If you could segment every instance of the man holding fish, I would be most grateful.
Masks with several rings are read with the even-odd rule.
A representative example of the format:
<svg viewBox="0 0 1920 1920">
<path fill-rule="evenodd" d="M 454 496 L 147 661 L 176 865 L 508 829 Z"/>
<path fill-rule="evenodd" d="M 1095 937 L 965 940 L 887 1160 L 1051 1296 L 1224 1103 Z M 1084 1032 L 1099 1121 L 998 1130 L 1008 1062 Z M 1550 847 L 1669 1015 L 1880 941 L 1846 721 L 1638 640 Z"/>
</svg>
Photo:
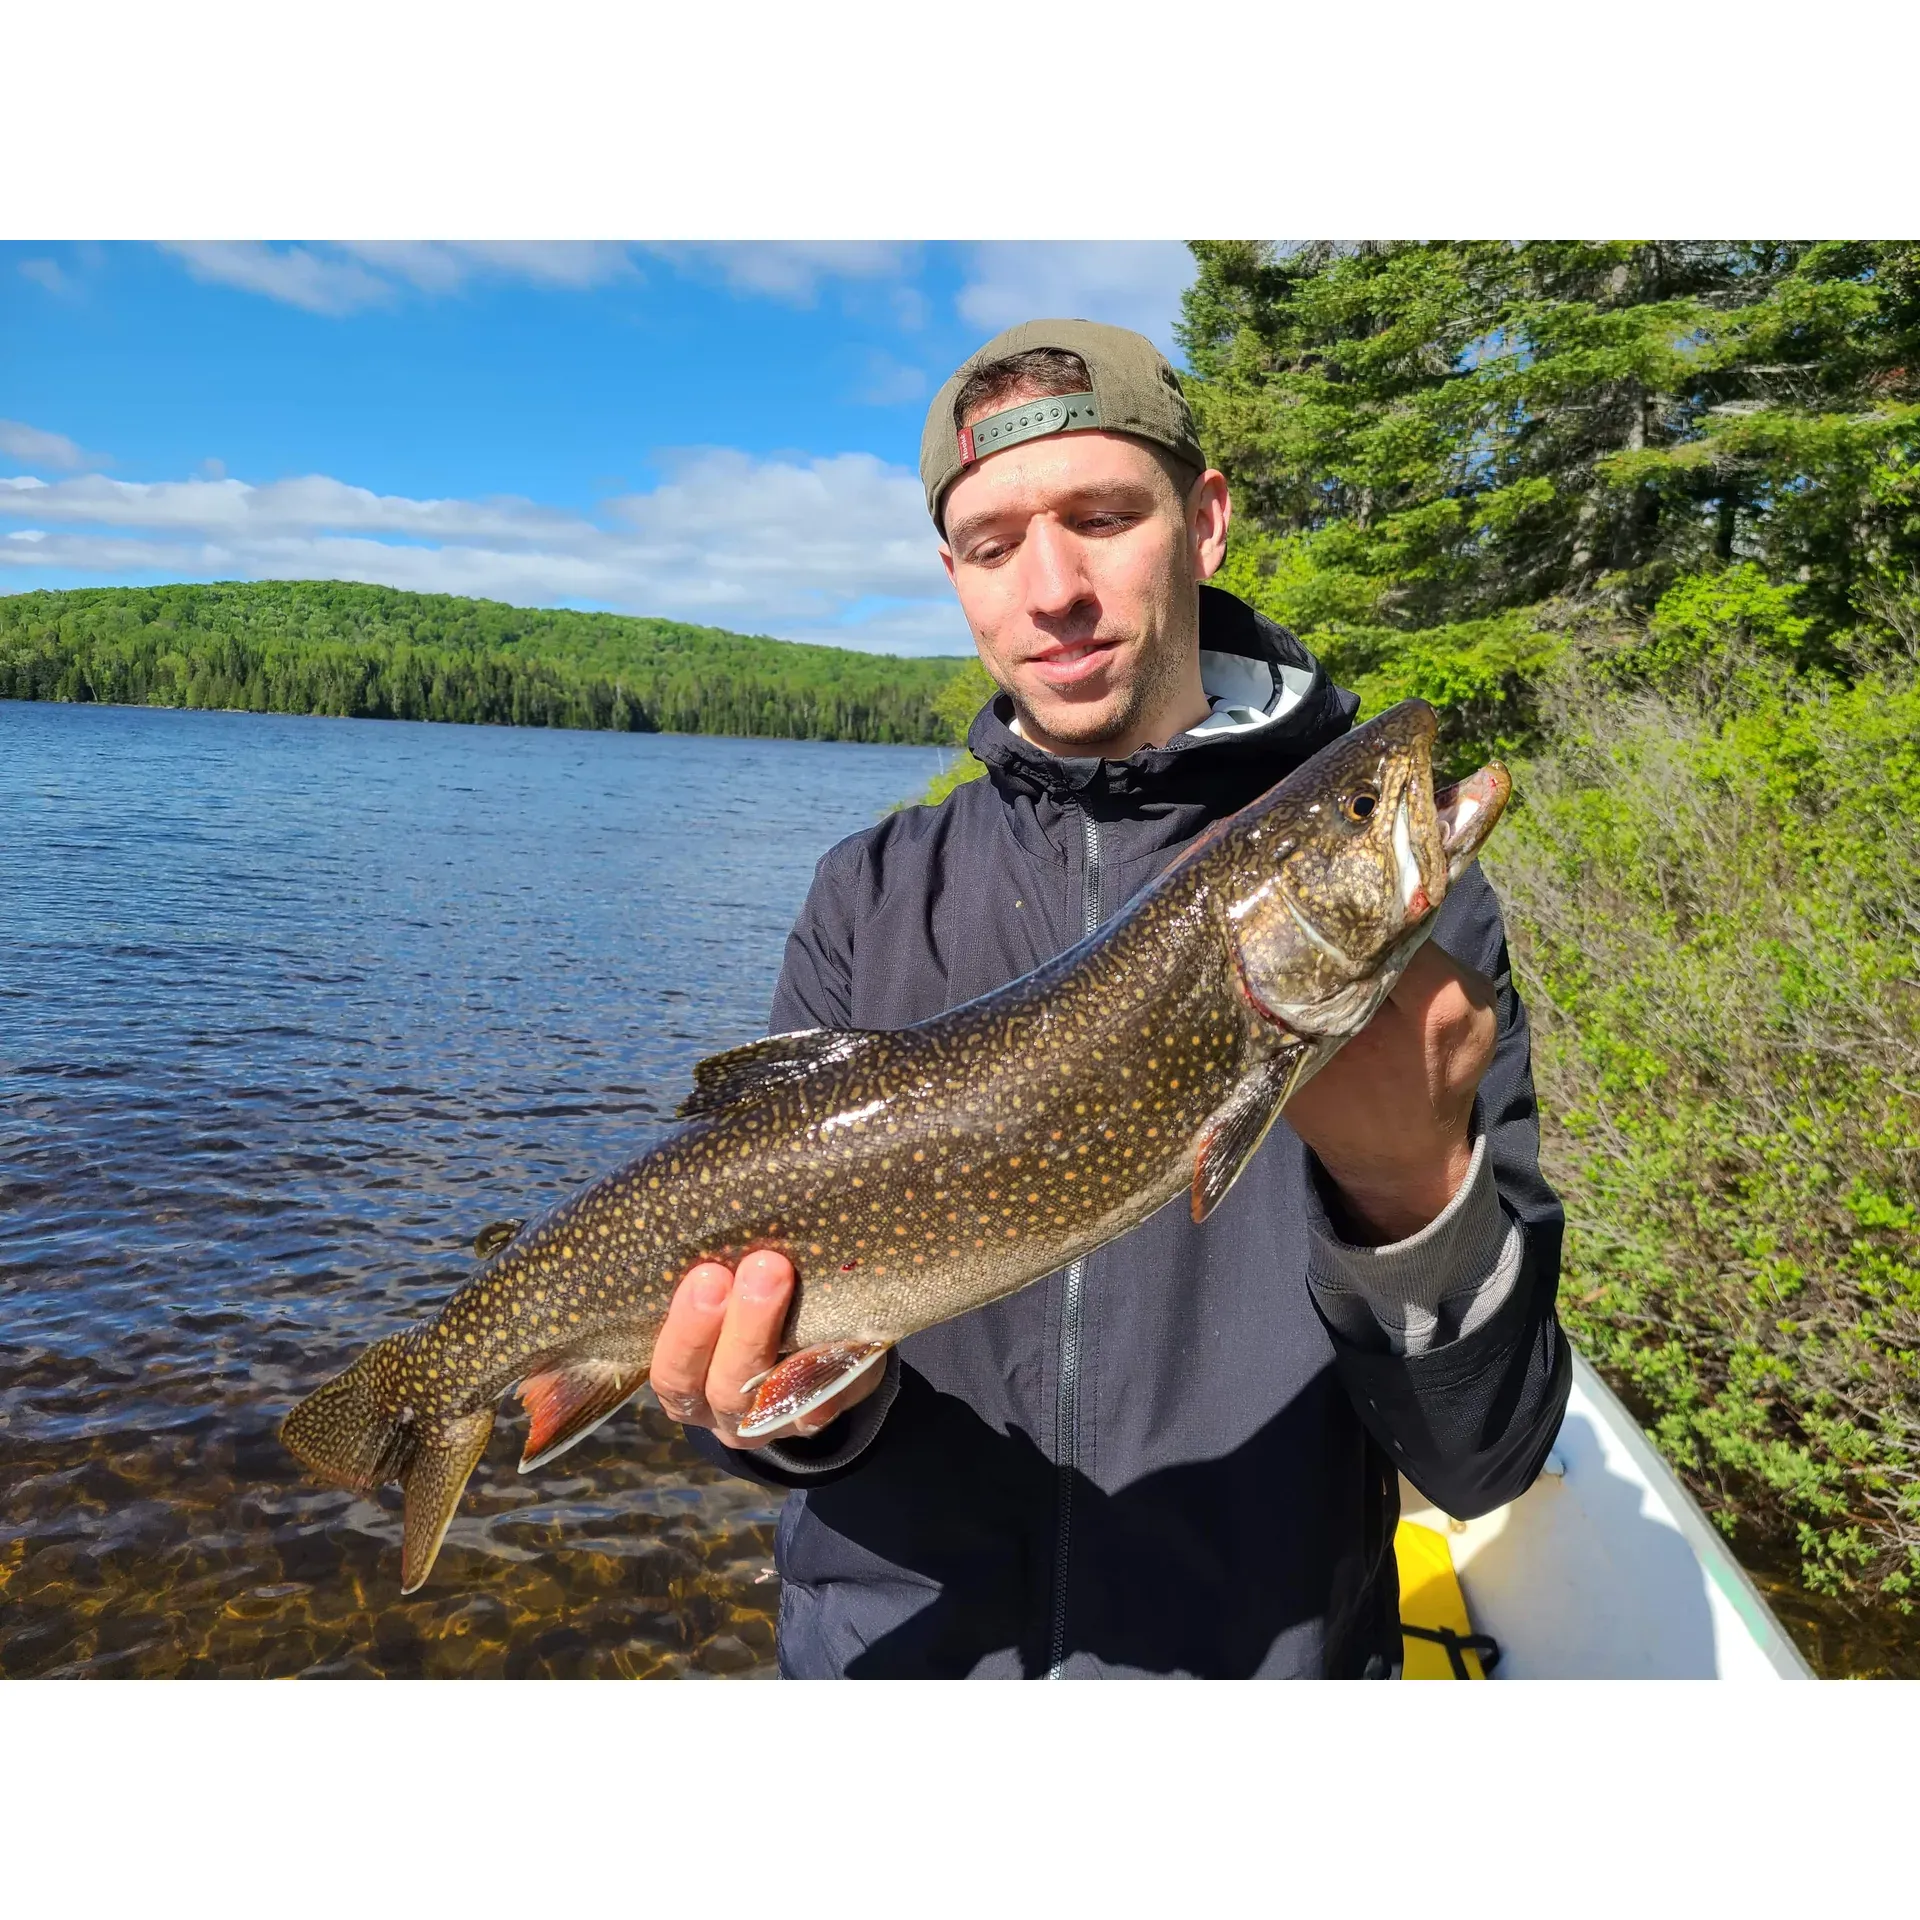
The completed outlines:
<svg viewBox="0 0 1920 1920">
<path fill-rule="evenodd" d="M 607 1422 L 647 1381 L 713 1459 L 789 1494 L 779 1534 L 781 1668 L 789 1674 L 1388 1675 L 1397 1667 L 1396 1470 L 1455 1515 L 1484 1513 L 1529 1485 L 1558 1427 L 1571 1367 L 1554 1315 L 1562 1212 L 1540 1175 L 1526 1030 L 1492 893 L 1473 861 L 1509 797 L 1503 768 L 1435 785 L 1433 710 L 1414 699 L 1354 727 L 1355 706 L 1290 634 L 1203 583 L 1222 563 L 1231 509 L 1169 366 L 1140 336 L 1083 322 L 1034 322 L 998 337 L 953 376 L 928 417 L 921 467 L 944 558 L 999 694 L 969 734 L 989 776 L 844 841 L 821 862 L 776 989 L 772 1037 L 700 1062 L 676 1132 L 541 1215 L 483 1231 L 474 1274 L 431 1318 L 376 1343 L 287 1415 L 282 1437 L 312 1472 L 359 1491 L 403 1485 L 401 1591 L 425 1585 L 509 1391 L 528 1415 L 520 1470 L 535 1472 Z"/>
<path fill-rule="evenodd" d="M 1486 807 L 1448 887 L 1375 822 L 1407 926 L 1350 1038 L 1276 1016 L 1241 967 L 1247 1001 L 1289 1043 L 1242 1138 L 1218 1119 L 1202 1137 L 1192 1194 L 1034 1285 L 872 1349 L 834 1348 L 769 1415 L 765 1379 L 792 1350 L 795 1263 L 775 1247 L 692 1267 L 651 1349 L 651 1384 L 714 1460 L 789 1493 L 779 1533 L 782 1670 L 791 1675 L 1387 1675 L 1399 1658 L 1392 1546 L 1397 1470 L 1462 1517 L 1513 1499 L 1539 1471 L 1566 1400 L 1569 1364 L 1554 1314 L 1562 1213 L 1540 1173 L 1525 1013 L 1513 989 L 1497 903 L 1470 858 L 1506 793 L 1490 771 L 1435 799 L 1422 761 L 1420 805 L 1439 809 L 1442 842 Z M 1224 560 L 1231 510 L 1225 477 L 1207 467 L 1174 372 L 1143 337 L 1085 321 L 1029 322 L 990 341 L 947 382 L 929 412 L 920 466 L 944 561 L 998 694 L 968 740 L 989 771 L 936 808 L 899 813 L 829 853 L 787 947 L 773 1030 L 902 1030 L 1002 987 L 1079 943 L 1196 841 L 1350 730 L 1355 706 L 1290 634 L 1204 583 Z M 1349 948 L 1295 894 L 1281 923 L 1315 962 L 1346 963 Z M 1224 1137 L 1244 1178 L 1227 1206 L 1202 1190 Z M 1344 822 L 1316 821 L 1356 837 L 1381 796 L 1363 782 Z M 1148 1086 L 1180 1063 L 1144 1057 L 1124 1069 Z"/>
</svg>

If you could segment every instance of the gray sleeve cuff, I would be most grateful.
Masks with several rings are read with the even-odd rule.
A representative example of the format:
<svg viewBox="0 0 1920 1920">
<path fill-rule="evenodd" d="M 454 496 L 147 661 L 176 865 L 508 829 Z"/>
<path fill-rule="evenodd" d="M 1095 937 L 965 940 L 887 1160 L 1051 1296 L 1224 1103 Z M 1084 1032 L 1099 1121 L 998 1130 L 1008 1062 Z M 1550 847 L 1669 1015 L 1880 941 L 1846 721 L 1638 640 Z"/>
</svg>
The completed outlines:
<svg viewBox="0 0 1920 1920">
<path fill-rule="evenodd" d="M 839 1472 L 854 1462 L 877 1436 L 900 1385 L 900 1360 L 897 1348 L 887 1352 L 881 1383 L 872 1394 L 815 1436 L 772 1442 L 758 1451 L 760 1458 L 783 1473 L 801 1481 Z"/>
<path fill-rule="evenodd" d="M 1481 1130 L 1465 1180 L 1444 1211 L 1417 1234 L 1381 1247 L 1354 1246 L 1340 1238 L 1328 1215 L 1319 1182 L 1326 1177 L 1311 1157 L 1306 1199 L 1311 1236 L 1306 1280 L 1323 1315 L 1338 1336 L 1365 1350 L 1417 1357 L 1461 1338 L 1489 1320 L 1509 1296 L 1521 1270 L 1523 1243 L 1520 1226 L 1502 1208 L 1488 1156 L 1487 1135 Z"/>
</svg>

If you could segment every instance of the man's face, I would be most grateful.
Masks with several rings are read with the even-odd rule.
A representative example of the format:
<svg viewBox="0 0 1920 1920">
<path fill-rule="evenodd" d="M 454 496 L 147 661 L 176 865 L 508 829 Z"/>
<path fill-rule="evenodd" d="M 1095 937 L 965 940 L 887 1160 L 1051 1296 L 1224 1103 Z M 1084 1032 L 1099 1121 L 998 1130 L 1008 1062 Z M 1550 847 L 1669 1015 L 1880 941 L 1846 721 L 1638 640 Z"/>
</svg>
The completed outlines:
<svg viewBox="0 0 1920 1920">
<path fill-rule="evenodd" d="M 1207 711 L 1198 676 L 1196 583 L 1216 570 L 1224 553 L 1228 512 L 1225 479 L 1209 471 L 1183 500 L 1168 472 L 1144 442 L 1092 430 L 1040 438 L 991 455 L 957 480 L 946 497 L 944 560 L 988 671 L 1011 696 L 1027 737 L 1056 752 L 1100 750 L 1117 758 L 1193 724 Z"/>
</svg>

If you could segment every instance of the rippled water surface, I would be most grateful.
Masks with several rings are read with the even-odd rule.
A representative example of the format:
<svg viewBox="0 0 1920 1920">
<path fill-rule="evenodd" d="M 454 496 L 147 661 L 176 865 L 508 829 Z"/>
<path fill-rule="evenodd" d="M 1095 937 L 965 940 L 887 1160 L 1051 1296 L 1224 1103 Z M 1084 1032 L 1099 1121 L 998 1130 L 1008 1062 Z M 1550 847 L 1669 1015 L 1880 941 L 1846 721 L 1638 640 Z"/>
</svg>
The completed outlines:
<svg viewBox="0 0 1920 1920">
<path fill-rule="evenodd" d="M 472 1234 L 490 1220 L 528 1215 L 657 1140 L 700 1057 L 761 1033 L 784 937 L 820 853 L 923 785 L 939 757 L 929 750 L 0 703 L 0 1674 L 679 1674 L 771 1671 L 773 1501 L 704 1467 L 645 1399 L 541 1475 L 517 1475 L 518 1415 L 506 1410 L 425 1591 L 399 1598 L 397 1488 L 376 1503 L 312 1485 L 279 1448 L 274 1430 L 291 1403 L 365 1344 L 429 1310 L 466 1276 Z"/>
</svg>

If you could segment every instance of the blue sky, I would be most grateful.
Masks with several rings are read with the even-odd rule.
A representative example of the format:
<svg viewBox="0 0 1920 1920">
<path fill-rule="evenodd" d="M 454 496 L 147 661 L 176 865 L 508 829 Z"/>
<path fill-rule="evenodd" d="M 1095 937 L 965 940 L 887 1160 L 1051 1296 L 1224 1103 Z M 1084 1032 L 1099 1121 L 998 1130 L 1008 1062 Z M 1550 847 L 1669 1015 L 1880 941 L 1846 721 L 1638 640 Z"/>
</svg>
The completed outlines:
<svg viewBox="0 0 1920 1920">
<path fill-rule="evenodd" d="M 939 567 L 914 468 L 926 399 L 952 366 L 991 332 L 1019 318 L 1069 312 L 1141 328 L 1168 349 L 1192 261 L 1178 242 L 906 244 L 778 242 L 663 246 L 544 243 L 0 245 L 0 591 L 215 578 L 341 577 L 511 600 L 666 615 L 781 636 L 914 652 L 965 652 L 968 639 Z"/>
</svg>

